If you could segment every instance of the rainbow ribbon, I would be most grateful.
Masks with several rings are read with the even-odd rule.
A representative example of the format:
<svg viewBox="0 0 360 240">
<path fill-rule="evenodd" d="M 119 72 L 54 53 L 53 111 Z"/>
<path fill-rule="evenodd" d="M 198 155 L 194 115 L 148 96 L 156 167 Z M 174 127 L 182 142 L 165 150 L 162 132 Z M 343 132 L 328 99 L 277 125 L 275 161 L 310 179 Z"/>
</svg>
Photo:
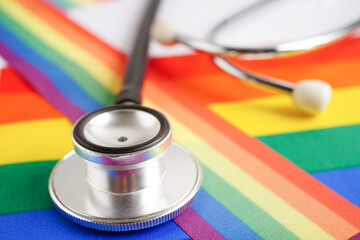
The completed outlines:
<svg viewBox="0 0 360 240">
<path fill-rule="evenodd" d="M 198 198 L 187 212 L 171 221 L 155 228 L 129 233 L 106 233 L 88 230 L 69 222 L 54 212 L 47 190 L 47 182 L 50 172 L 56 161 L 73 148 L 70 138 L 71 123 L 87 112 L 113 103 L 115 94 L 120 89 L 125 56 L 109 46 L 68 19 L 58 9 L 43 1 L 12 0 L 0 2 L 0 54 L 11 66 L 2 70 L 0 96 L 0 238 L 24 238 L 41 237 L 91 239 L 108 237 L 128 239 L 253 239 L 346 239 L 360 233 L 360 209 L 318 181 L 293 163 L 295 163 L 333 188 L 339 187 L 330 179 L 340 179 L 338 168 L 359 166 L 359 148 L 352 143 L 360 139 L 355 132 L 360 119 L 360 110 L 345 106 L 351 101 L 359 100 L 360 89 L 357 85 L 360 43 L 358 39 L 346 39 L 323 49 L 319 49 L 311 53 L 268 61 L 240 62 L 251 69 L 270 75 L 295 81 L 308 75 L 327 79 L 335 88 L 334 99 L 328 112 L 317 118 L 309 118 L 295 111 L 287 98 L 249 88 L 215 68 L 208 57 L 202 54 L 152 60 L 144 89 L 145 105 L 160 109 L 168 115 L 173 126 L 175 139 L 189 149 L 201 162 L 204 172 L 204 181 Z M 345 152 L 352 151 L 344 161 L 336 161 L 345 155 L 337 153 L 335 148 L 325 152 L 320 150 L 318 141 L 322 141 L 326 149 L 337 143 Z M 340 187 L 338 191 L 358 205 L 357 197 Z M 313 65 L 322 70 L 316 74 L 312 71 L 296 71 Z M 337 79 L 344 68 L 347 75 L 345 80 Z M 358 170 L 354 167 L 353 172 L 345 172 L 355 177 Z M 347 136 L 349 140 L 338 141 L 339 137 Z M 314 172 L 332 170 L 328 174 Z M 280 152 L 284 157 L 271 148 Z"/>
</svg>

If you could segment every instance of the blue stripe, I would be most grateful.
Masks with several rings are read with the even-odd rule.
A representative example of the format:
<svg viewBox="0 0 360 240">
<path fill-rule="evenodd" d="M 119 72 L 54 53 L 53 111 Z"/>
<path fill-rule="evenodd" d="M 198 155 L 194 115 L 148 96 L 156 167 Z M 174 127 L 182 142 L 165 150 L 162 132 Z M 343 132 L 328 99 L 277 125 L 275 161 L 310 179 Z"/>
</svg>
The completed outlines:
<svg viewBox="0 0 360 240">
<path fill-rule="evenodd" d="M 315 173 L 310 174 L 318 180 L 329 187 L 336 192 L 360 208 L 360 184 L 359 186 L 360 180 L 360 167 L 356 167 L 352 168 L 342 169 Z"/>
<path fill-rule="evenodd" d="M 192 208 L 214 228 L 222 235 L 227 239 L 263 239 L 258 235 L 244 223 L 235 216 L 206 192 L 205 190 L 201 189 L 195 202 L 193 203 Z"/>
<path fill-rule="evenodd" d="M 47 78 L 51 80 L 54 85 L 69 99 L 80 108 L 85 111 L 92 111 L 103 106 L 95 100 L 84 91 L 70 76 L 61 69 L 55 65 L 44 58 L 24 43 L 9 31 L 0 23 L 0 39 L 9 49 L 15 53 L 20 56 L 31 65 L 36 68 L 44 74 Z"/>
<path fill-rule="evenodd" d="M 0 215 L 0 239 L 60 239 L 58 240 L 71 239 L 85 240 L 94 239 L 135 239 L 139 240 L 152 239 L 190 239 L 190 237 L 179 227 L 172 221 L 167 222 L 156 227 L 151 228 L 139 231 L 119 233 L 98 231 L 82 227 L 67 220 L 63 217 L 54 209 L 49 209 L 47 210 L 42 210 L 19 213 Z"/>
</svg>

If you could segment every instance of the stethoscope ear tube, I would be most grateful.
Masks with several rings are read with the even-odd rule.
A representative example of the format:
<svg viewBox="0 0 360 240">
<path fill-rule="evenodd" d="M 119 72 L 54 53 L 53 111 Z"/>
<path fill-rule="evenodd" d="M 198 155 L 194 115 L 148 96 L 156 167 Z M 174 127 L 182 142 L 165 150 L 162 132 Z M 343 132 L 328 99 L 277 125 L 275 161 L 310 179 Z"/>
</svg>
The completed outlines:
<svg viewBox="0 0 360 240">
<path fill-rule="evenodd" d="M 179 43 L 187 45 L 196 50 L 205 52 L 211 55 L 211 58 L 217 67 L 221 69 L 225 72 L 241 80 L 256 86 L 260 86 L 290 95 L 295 105 L 305 112 L 311 114 L 316 114 L 324 111 L 327 107 L 330 101 L 332 93 L 332 89 L 330 85 L 323 81 L 310 79 L 306 80 L 302 80 L 295 84 L 282 80 L 258 74 L 236 64 L 232 64 L 228 59 L 236 57 L 247 60 L 260 59 L 266 59 L 293 53 L 301 52 L 319 47 L 338 40 L 348 35 L 350 31 L 359 26 L 360 19 L 350 24 L 325 34 L 320 35 L 301 40 L 281 44 L 271 47 L 247 48 L 223 46 L 214 42 L 214 37 L 220 29 L 234 20 L 243 16 L 265 5 L 272 1 L 264 0 L 266 1 L 260 1 L 249 7 L 242 10 L 218 23 L 210 32 L 207 39 L 202 39 L 196 38 L 183 34 L 176 25 L 168 21 L 158 21 L 154 23 L 151 29 L 151 33 L 152 37 L 161 43 L 168 45 Z"/>
</svg>

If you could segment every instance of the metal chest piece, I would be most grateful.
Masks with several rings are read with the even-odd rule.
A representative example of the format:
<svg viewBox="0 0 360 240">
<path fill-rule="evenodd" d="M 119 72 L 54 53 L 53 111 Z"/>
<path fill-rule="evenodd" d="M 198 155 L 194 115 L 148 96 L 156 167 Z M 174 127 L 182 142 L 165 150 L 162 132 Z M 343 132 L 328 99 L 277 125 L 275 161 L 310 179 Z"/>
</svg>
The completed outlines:
<svg viewBox="0 0 360 240">
<path fill-rule="evenodd" d="M 115 231 L 126 231 L 142 229 L 154 226 L 170 220 L 187 209 L 195 197 L 200 187 L 202 179 L 202 170 L 197 160 L 185 149 L 176 143 L 172 143 L 172 129 L 166 117 L 159 112 L 149 108 L 135 105 L 129 106 L 114 106 L 100 109 L 89 114 L 80 119 L 74 126 L 72 137 L 75 144 L 75 151 L 72 151 L 59 161 L 52 171 L 49 182 L 49 191 L 55 206 L 64 216 L 74 222 L 86 227 L 100 230 Z"/>
</svg>

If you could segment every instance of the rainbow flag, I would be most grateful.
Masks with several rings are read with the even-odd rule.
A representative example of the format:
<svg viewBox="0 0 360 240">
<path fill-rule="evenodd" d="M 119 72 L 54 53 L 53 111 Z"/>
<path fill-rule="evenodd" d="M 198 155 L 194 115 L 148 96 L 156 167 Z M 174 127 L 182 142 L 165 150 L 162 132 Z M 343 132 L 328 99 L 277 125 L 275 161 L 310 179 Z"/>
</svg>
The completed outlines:
<svg viewBox="0 0 360 240">
<path fill-rule="evenodd" d="M 313 119 L 294 109 L 288 98 L 254 89 L 225 74 L 216 68 L 206 54 L 152 59 L 144 88 L 145 105 L 159 109 L 168 115 L 173 126 L 175 139 L 190 150 L 201 162 L 204 173 L 204 180 L 198 197 L 190 209 L 175 219 L 157 227 L 140 231 L 123 233 L 112 233 L 90 230 L 72 223 L 60 216 L 53 207 L 47 189 L 47 183 L 51 169 L 60 158 L 73 148 L 70 136 L 72 123 L 85 113 L 114 102 L 114 96 L 121 86 L 125 55 L 114 49 L 67 18 L 64 13 L 45 1 L 12 0 L 0 2 L 0 55 L 9 65 L 1 70 L 0 105 L 0 239 L 38 238 L 87 239 L 120 238 L 125 239 L 347 239 L 360 237 L 360 195 L 357 180 L 360 175 L 360 162 L 359 133 L 360 110 L 353 105 L 360 100 L 359 70 L 360 39 L 350 37 L 326 47 L 301 55 L 265 61 L 245 61 L 240 63 L 249 69 L 295 82 L 301 79 L 310 78 L 326 79 L 335 88 L 334 97 L 327 112 Z"/>
</svg>

